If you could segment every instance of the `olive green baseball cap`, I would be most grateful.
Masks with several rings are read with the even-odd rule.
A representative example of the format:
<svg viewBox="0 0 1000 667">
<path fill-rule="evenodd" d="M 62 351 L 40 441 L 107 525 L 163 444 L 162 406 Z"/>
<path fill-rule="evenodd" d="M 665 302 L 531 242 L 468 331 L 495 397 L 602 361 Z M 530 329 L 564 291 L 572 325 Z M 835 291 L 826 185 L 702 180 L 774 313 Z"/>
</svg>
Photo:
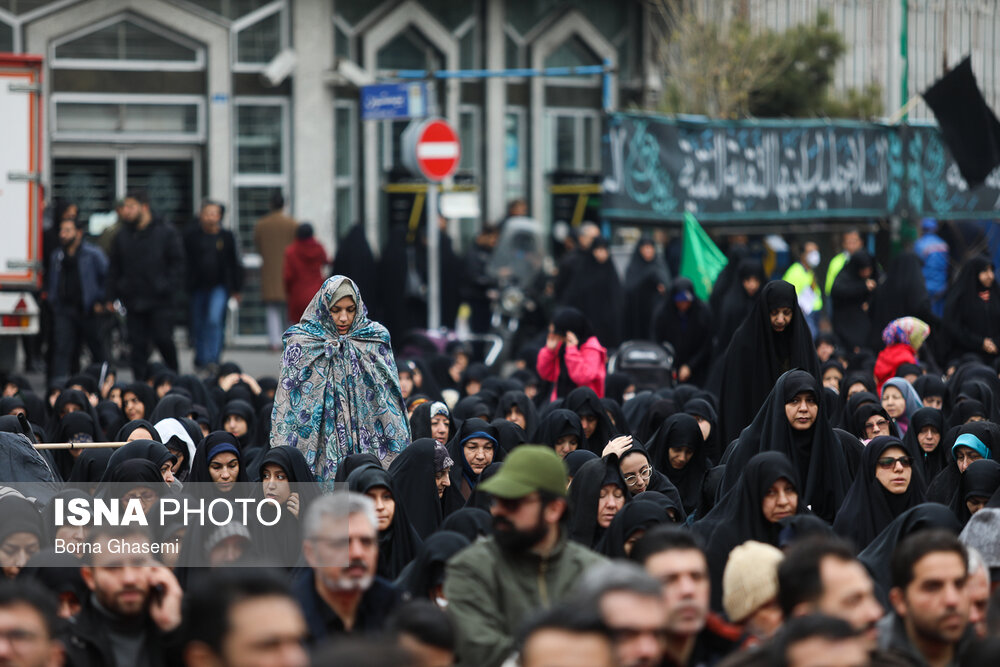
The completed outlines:
<svg viewBox="0 0 1000 667">
<path fill-rule="evenodd" d="M 517 499 L 536 491 L 545 491 L 565 498 L 567 494 L 568 471 L 563 461 L 552 448 L 542 445 L 522 445 L 517 447 L 508 455 L 497 473 L 479 485 L 479 490 L 501 498 L 510 499 Z"/>
</svg>

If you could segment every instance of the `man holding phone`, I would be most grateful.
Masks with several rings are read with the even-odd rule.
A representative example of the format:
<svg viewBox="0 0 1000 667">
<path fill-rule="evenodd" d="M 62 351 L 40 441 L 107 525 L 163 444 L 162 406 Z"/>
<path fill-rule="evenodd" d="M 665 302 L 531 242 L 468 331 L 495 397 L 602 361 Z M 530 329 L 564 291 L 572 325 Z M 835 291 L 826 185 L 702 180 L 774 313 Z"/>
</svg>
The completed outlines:
<svg viewBox="0 0 1000 667">
<path fill-rule="evenodd" d="M 151 555 L 141 553 L 143 543 L 152 543 L 146 527 L 93 526 L 90 535 L 91 548 L 81 569 L 82 578 L 91 592 L 90 599 L 76 618 L 76 622 L 68 626 L 63 641 L 74 667 L 161 667 L 170 663 L 170 657 L 180 650 L 180 637 L 182 590 L 177 580 L 168 568 L 153 561 Z"/>
</svg>

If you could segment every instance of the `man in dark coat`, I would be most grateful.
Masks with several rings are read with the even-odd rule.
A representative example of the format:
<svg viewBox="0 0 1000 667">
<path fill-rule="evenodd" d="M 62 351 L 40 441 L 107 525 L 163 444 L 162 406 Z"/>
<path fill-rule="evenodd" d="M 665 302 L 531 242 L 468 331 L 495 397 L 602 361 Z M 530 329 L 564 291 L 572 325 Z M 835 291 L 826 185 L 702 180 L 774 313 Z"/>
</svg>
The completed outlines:
<svg viewBox="0 0 1000 667">
<path fill-rule="evenodd" d="M 74 219 L 59 221 L 59 236 L 60 248 L 53 253 L 47 287 L 48 297 L 54 319 L 52 364 L 49 370 L 49 381 L 59 383 L 78 368 L 80 343 L 85 340 L 96 363 L 106 360 L 106 348 L 101 339 L 100 315 L 103 311 L 108 268 L 108 260 L 99 248 L 83 240 L 84 228 Z"/>
<path fill-rule="evenodd" d="M 108 282 L 108 308 L 115 299 L 121 299 L 127 310 L 127 327 L 131 350 L 131 363 L 135 379 L 146 379 L 150 342 L 156 345 L 166 365 L 174 371 L 178 370 L 177 350 L 173 340 L 173 296 L 179 286 L 184 270 L 184 258 L 180 239 L 174 227 L 153 217 L 145 191 L 133 191 L 126 196 L 123 208 L 123 227 L 113 241 Z"/>
<path fill-rule="evenodd" d="M 343 634 L 373 634 L 384 630 L 386 621 L 400 599 L 399 591 L 389 582 L 375 575 L 378 558 L 377 522 L 373 500 L 365 496 L 351 491 L 323 496 L 312 503 L 306 515 L 303 554 L 308 564 L 292 582 L 292 594 L 299 604 L 307 623 L 312 645 Z M 346 548 L 338 545 L 343 541 L 347 542 Z"/>
<path fill-rule="evenodd" d="M 183 593 L 177 580 L 168 568 L 148 566 L 149 555 L 137 551 L 149 547 L 152 541 L 145 528 L 137 526 L 94 526 L 89 543 L 94 552 L 87 555 L 87 565 L 81 568 L 81 574 L 92 595 L 73 622 L 65 627 L 62 640 L 74 667 L 158 667 L 177 663 L 181 637 L 181 610 Z"/>
<path fill-rule="evenodd" d="M 194 367 L 199 368 L 217 365 L 222 351 L 227 305 L 230 296 L 239 300 L 243 282 L 243 270 L 234 236 L 231 231 L 220 227 L 226 209 L 220 202 L 204 201 L 199 216 L 199 227 L 191 231 L 184 240 L 188 264 L 187 278 L 191 297 L 191 315 L 190 326 L 192 342 L 195 349 Z"/>
</svg>

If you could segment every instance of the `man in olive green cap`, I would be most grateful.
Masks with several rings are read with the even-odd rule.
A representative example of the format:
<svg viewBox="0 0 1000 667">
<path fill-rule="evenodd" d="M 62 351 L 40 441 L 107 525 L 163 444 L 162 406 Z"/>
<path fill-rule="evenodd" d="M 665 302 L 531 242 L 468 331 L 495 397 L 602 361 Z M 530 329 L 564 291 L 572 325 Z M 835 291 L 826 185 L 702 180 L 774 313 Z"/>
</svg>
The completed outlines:
<svg viewBox="0 0 1000 667">
<path fill-rule="evenodd" d="M 493 667 L 502 664 L 514 650 L 514 636 L 524 620 L 537 610 L 550 607 L 573 591 L 584 571 L 606 559 L 579 544 L 569 541 L 564 522 L 567 512 L 567 473 L 564 463 L 550 447 L 537 445 L 521 445 L 512 451 L 496 474 L 479 485 L 478 489 L 492 496 L 493 536 L 472 545 L 455 555 L 447 564 L 444 591 L 449 611 L 458 631 L 457 656 L 460 666 Z"/>
</svg>

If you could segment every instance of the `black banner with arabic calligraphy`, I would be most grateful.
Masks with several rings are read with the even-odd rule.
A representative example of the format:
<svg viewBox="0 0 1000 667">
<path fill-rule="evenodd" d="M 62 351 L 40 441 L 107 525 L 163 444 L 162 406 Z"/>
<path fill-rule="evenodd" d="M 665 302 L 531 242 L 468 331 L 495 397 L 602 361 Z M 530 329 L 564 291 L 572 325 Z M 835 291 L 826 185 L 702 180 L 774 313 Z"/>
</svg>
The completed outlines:
<svg viewBox="0 0 1000 667">
<path fill-rule="evenodd" d="M 1000 171 L 994 173 L 982 187 L 968 191 L 935 126 L 894 127 L 851 121 L 715 121 L 620 113 L 608 116 L 604 141 L 603 217 L 611 219 L 653 222 L 678 222 L 688 210 L 704 223 L 744 221 L 774 222 L 813 219 L 885 217 L 889 215 L 930 216 L 941 218 L 991 218 L 1000 198 Z"/>
</svg>

